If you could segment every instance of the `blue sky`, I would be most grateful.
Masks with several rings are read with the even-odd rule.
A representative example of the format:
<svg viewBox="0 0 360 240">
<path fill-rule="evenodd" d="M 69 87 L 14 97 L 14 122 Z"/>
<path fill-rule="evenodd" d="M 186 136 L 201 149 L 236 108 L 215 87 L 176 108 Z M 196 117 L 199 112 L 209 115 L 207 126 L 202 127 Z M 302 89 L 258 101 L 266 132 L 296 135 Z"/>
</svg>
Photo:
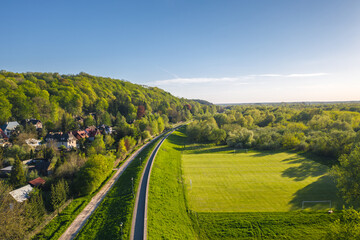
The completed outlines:
<svg viewBox="0 0 360 240">
<path fill-rule="evenodd" d="M 1 6 L 0 69 L 18 72 L 58 72 L 63 74 L 85 72 L 95 75 L 111 77 L 162 88 L 177 96 L 189 98 L 200 98 L 216 103 L 256 102 L 319 101 L 360 100 L 360 0 L 304 0 L 298 1 L 280 0 L 192 1 L 188 0 L 116 1 L 33 1 L 18 1 L 2 1 Z"/>
</svg>

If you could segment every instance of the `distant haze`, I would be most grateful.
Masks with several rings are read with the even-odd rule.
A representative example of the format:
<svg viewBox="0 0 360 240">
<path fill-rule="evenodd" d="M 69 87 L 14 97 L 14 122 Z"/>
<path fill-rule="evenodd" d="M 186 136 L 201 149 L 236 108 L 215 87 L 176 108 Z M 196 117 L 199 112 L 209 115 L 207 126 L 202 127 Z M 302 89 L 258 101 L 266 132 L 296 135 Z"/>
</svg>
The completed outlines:
<svg viewBox="0 0 360 240">
<path fill-rule="evenodd" d="M 18 1 L 3 1 L 1 7 L 2 11 L 0 47 L 1 52 L 0 69 L 18 72 L 41 72 L 78 73 L 82 71 L 95 75 L 123 79 L 136 83 L 160 87 L 179 97 L 204 99 L 214 103 L 288 102 L 309 101 L 340 101 L 359 100 L 360 80 L 360 0 L 331 0 L 273 1 L 263 0 L 241 1 L 236 0 L 222 1 L 209 0 L 205 1 L 170 1 L 164 0 L 144 1 L 60 1 L 36 1 L 20 0 Z"/>
</svg>

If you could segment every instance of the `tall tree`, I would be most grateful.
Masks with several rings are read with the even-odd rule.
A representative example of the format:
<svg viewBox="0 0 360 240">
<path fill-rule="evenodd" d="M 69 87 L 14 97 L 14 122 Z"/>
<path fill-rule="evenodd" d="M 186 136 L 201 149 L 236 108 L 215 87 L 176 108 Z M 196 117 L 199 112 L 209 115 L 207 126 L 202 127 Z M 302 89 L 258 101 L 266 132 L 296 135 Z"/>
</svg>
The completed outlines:
<svg viewBox="0 0 360 240">
<path fill-rule="evenodd" d="M 23 165 L 18 156 L 16 156 L 15 161 L 10 174 L 10 182 L 14 187 L 18 187 L 24 185 L 26 182 L 26 178 L 24 172 Z"/>
<path fill-rule="evenodd" d="M 69 187 L 67 182 L 63 179 L 62 179 L 55 184 L 51 185 L 51 203 L 54 210 L 58 210 L 59 212 L 59 209 L 65 202 L 67 198 L 69 191 Z"/>
</svg>

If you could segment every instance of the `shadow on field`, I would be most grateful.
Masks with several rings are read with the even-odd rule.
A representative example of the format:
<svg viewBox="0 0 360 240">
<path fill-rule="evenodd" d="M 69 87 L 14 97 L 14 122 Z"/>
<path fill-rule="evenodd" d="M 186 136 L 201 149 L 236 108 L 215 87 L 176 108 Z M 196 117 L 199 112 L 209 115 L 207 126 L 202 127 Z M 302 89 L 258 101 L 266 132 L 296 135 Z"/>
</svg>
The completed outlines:
<svg viewBox="0 0 360 240">
<path fill-rule="evenodd" d="M 291 210 L 300 210 L 302 206 L 302 201 L 315 201 L 332 200 L 332 206 L 339 208 L 344 204 L 342 200 L 337 196 L 339 196 L 338 191 L 334 182 L 332 178 L 328 175 L 327 175 L 320 178 L 316 181 L 299 190 L 294 194 L 293 199 L 289 203 L 291 206 Z M 330 206 L 326 203 L 322 203 L 321 206 Z"/>
<path fill-rule="evenodd" d="M 328 170 L 328 167 L 319 163 L 317 163 L 311 160 L 304 158 L 294 157 L 293 157 L 283 160 L 283 162 L 287 162 L 289 164 L 301 164 L 298 166 L 290 167 L 283 171 L 282 173 L 282 177 L 286 177 L 294 179 L 296 181 L 300 181 L 304 180 L 309 177 L 318 177 L 325 174 Z"/>
</svg>

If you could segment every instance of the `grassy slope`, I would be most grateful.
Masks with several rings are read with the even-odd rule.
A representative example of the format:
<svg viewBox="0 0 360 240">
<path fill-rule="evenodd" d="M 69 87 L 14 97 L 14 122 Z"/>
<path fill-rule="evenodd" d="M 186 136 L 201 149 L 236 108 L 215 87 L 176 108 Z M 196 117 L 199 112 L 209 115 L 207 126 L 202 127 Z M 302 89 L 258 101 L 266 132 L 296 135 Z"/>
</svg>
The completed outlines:
<svg viewBox="0 0 360 240">
<path fill-rule="evenodd" d="M 186 208 L 186 202 L 184 196 L 184 191 L 182 183 L 181 168 L 181 150 L 178 148 L 183 145 L 186 138 L 184 134 L 178 131 L 176 131 L 164 142 L 157 155 L 152 169 L 149 188 L 148 217 L 148 239 L 196 239 L 197 237 L 192 226 L 192 222 L 187 213 Z"/>
<path fill-rule="evenodd" d="M 292 212 L 264 213 L 198 213 L 198 221 L 201 228 L 201 235 L 203 239 L 250 239 L 326 239 L 325 237 L 330 223 L 339 218 L 339 214 L 331 214 L 315 212 L 303 212 L 296 211 Z"/>
<path fill-rule="evenodd" d="M 120 223 L 123 222 L 123 231 L 122 229 L 123 239 L 128 239 L 130 235 L 130 232 L 134 201 L 132 194 L 131 178 L 134 178 L 135 195 L 142 171 L 146 163 L 147 162 L 143 160 L 148 158 L 151 152 L 159 140 L 156 141 L 152 143 L 143 150 L 122 174 L 114 186 L 80 232 L 76 238 L 77 239 L 120 239 L 121 234 Z M 143 161 L 140 169 L 140 157 Z"/>
<path fill-rule="evenodd" d="M 282 212 L 301 208 L 301 202 L 306 200 L 310 201 L 319 200 L 331 200 L 338 203 L 341 208 L 341 203 L 337 197 L 335 184 L 327 174 L 328 168 L 323 165 L 306 158 L 295 153 L 283 152 L 263 152 L 233 153 L 233 150 L 222 147 L 214 146 L 207 149 L 197 149 L 188 151 L 183 156 L 183 166 L 188 195 L 189 209 L 199 212 Z"/>
</svg>

